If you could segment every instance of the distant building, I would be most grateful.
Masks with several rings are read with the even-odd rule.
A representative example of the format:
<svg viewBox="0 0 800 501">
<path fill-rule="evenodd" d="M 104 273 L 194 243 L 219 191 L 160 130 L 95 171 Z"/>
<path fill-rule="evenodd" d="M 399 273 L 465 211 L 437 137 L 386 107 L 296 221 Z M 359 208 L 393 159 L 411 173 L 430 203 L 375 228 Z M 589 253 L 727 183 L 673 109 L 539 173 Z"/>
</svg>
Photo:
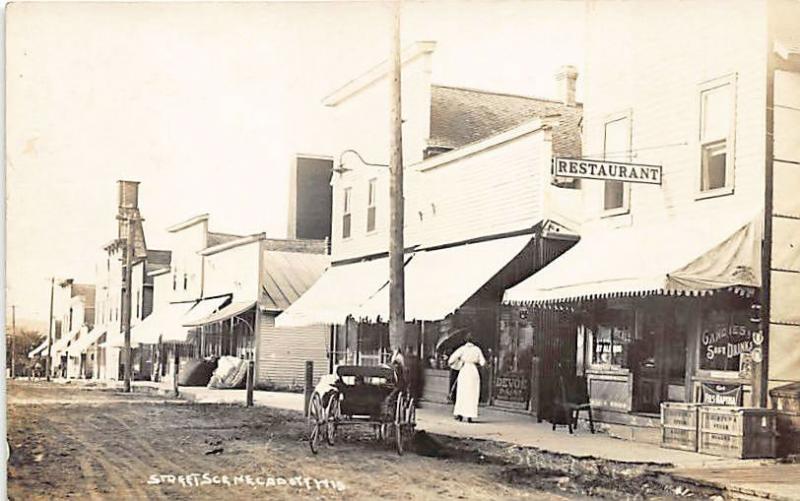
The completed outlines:
<svg viewBox="0 0 800 501">
<path fill-rule="evenodd" d="M 122 327 L 126 251 L 129 232 L 126 217 L 138 218 L 133 229 L 133 243 L 131 297 L 131 324 L 134 325 L 152 312 L 152 288 L 146 270 L 163 262 L 169 262 L 169 254 L 161 251 L 147 249 L 138 203 L 139 182 L 120 180 L 118 184 L 117 236 L 103 247 L 102 252 L 98 254 L 95 268 L 94 311 L 94 325 L 90 332 L 75 343 L 71 351 L 80 355 L 84 362 L 79 376 L 116 380 L 124 376 L 124 334 Z M 134 376 L 141 377 L 141 367 L 136 362 Z M 137 353 L 134 346 L 132 357 L 135 362 L 142 357 Z"/>
<path fill-rule="evenodd" d="M 302 384 L 305 360 L 315 360 L 318 373 L 326 372 L 330 337 L 328 328 L 296 329 L 275 329 L 273 320 L 319 278 L 329 263 L 326 240 L 292 239 L 271 239 L 262 234 L 243 236 L 210 232 L 208 228 L 209 215 L 204 214 L 172 226 L 168 230 L 171 234 L 171 265 L 156 268 L 150 272 L 154 286 L 154 313 L 133 329 L 132 338 L 142 351 L 153 353 L 147 364 L 158 369 L 151 375 L 159 379 L 172 377 L 174 357 L 178 353 L 182 367 L 191 359 L 228 356 L 255 361 L 258 387 L 297 387 Z"/>
<path fill-rule="evenodd" d="M 54 342 L 50 351 L 51 361 L 51 369 L 56 376 L 65 377 L 77 377 L 81 374 L 81 370 L 88 362 L 82 358 L 80 353 L 71 348 L 83 337 L 87 335 L 94 323 L 94 311 L 95 289 L 94 285 L 75 283 L 73 279 L 66 279 L 57 284 L 54 294 L 53 306 Z"/>
<path fill-rule="evenodd" d="M 333 158 L 306 155 L 297 155 L 293 160 L 290 171 L 289 206 L 287 239 L 304 239 L 329 240 L 331 236 L 331 214 L 332 192 L 330 181 L 334 167 Z"/>
</svg>

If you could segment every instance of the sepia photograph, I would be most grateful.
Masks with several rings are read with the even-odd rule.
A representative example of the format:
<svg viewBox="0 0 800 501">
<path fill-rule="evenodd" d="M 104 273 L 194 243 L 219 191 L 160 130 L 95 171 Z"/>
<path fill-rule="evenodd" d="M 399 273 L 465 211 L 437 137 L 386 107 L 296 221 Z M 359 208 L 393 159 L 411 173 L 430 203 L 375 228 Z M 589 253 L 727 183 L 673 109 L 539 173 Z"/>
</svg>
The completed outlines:
<svg viewBox="0 0 800 501">
<path fill-rule="evenodd" d="M 4 3 L 4 377 L 5 431 L 3 493 L 8 500 L 610 500 L 800 501 L 800 0 L 516 0 L 22 1 Z"/>
</svg>

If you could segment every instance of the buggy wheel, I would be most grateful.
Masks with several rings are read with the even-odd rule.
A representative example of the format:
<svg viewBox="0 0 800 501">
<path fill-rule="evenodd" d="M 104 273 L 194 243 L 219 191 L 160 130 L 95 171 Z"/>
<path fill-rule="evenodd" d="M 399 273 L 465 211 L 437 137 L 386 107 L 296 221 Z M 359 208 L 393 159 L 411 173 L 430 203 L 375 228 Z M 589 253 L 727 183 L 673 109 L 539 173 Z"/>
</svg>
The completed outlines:
<svg viewBox="0 0 800 501">
<path fill-rule="evenodd" d="M 327 443 L 332 447 L 335 443 L 335 442 L 338 425 L 340 418 L 340 405 L 338 395 L 332 395 L 329 401 L 326 414 L 326 432 Z"/>
<path fill-rule="evenodd" d="M 307 419 L 308 425 L 308 435 L 309 445 L 313 454 L 317 454 L 319 449 L 320 436 L 323 432 L 323 426 L 325 410 L 322 405 L 321 399 L 318 394 L 315 393 L 312 397 L 309 407 L 309 411 Z"/>
<path fill-rule="evenodd" d="M 402 455 L 405 449 L 406 432 L 407 424 L 406 420 L 407 414 L 407 406 L 409 402 L 402 393 L 398 395 L 395 408 L 394 423 L 394 434 L 395 444 L 398 455 Z"/>
</svg>

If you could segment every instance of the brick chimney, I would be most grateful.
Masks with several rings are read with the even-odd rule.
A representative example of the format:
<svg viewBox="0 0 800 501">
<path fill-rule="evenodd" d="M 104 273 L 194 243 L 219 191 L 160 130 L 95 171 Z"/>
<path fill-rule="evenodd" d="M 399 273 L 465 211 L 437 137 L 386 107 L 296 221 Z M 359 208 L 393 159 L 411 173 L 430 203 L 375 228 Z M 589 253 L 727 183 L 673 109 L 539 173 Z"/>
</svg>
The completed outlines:
<svg viewBox="0 0 800 501">
<path fill-rule="evenodd" d="M 555 75 L 559 99 L 566 105 L 573 106 L 576 104 L 575 94 L 576 90 L 576 82 L 578 75 L 577 69 L 574 66 L 566 65 L 559 68 L 558 72 Z"/>
</svg>

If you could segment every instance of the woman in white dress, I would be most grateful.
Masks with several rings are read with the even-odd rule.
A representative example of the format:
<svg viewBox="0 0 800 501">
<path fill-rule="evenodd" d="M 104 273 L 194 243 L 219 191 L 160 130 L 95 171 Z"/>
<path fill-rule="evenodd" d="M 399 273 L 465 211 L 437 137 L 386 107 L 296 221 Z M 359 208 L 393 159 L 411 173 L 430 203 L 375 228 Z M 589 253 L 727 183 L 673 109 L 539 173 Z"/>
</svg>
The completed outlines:
<svg viewBox="0 0 800 501">
<path fill-rule="evenodd" d="M 448 363 L 450 367 L 459 370 L 457 379 L 456 400 L 453 413 L 456 419 L 460 421 L 464 418 L 469 422 L 477 418 L 480 392 L 480 375 L 477 367 L 487 364 L 480 348 L 472 343 L 472 335 L 467 335 L 465 344 L 460 347 L 450 356 Z"/>
</svg>

